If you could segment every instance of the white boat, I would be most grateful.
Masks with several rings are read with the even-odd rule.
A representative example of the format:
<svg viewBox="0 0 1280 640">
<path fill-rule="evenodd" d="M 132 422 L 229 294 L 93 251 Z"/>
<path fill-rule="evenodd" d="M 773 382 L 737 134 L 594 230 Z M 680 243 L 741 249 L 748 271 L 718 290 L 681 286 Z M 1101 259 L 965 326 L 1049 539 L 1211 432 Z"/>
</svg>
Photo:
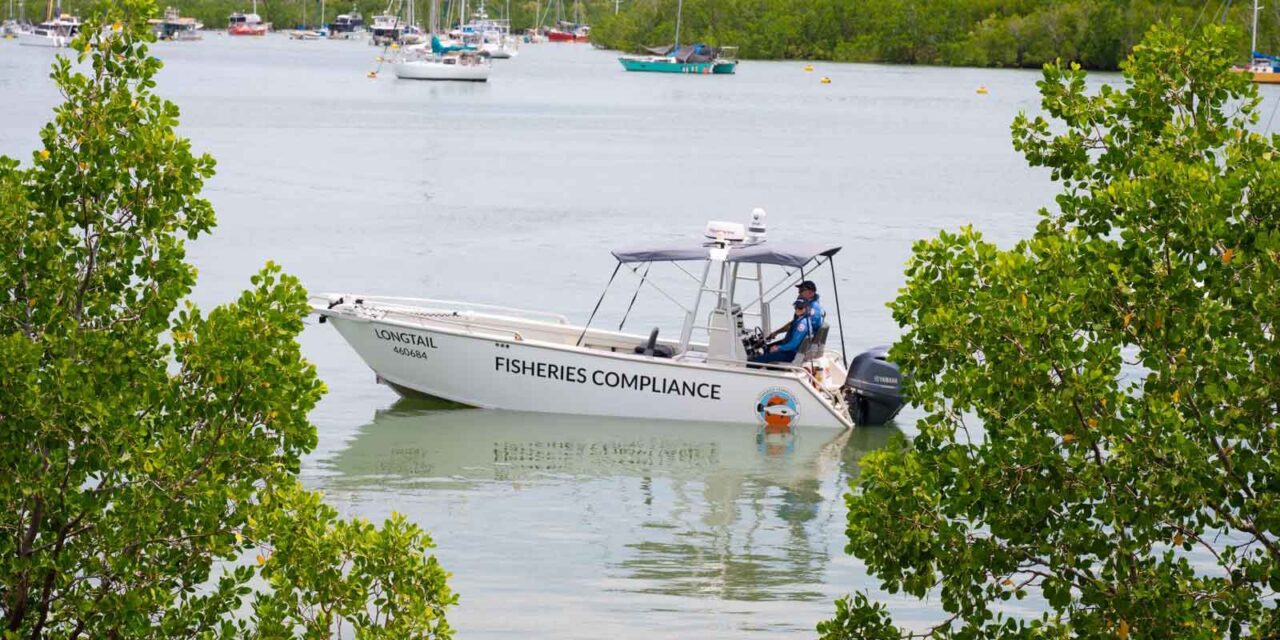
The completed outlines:
<svg viewBox="0 0 1280 640">
<path fill-rule="evenodd" d="M 458 302 L 334 293 L 312 300 L 313 311 L 334 326 L 382 381 L 405 394 L 416 393 L 483 408 L 650 419 L 740 423 L 777 428 L 805 427 L 843 429 L 858 424 L 880 424 L 892 418 L 902 406 L 897 366 L 884 360 L 884 350 L 862 353 L 847 368 L 842 351 L 825 347 L 830 325 L 822 327 L 799 350 L 794 362 L 767 365 L 751 364 L 747 358 L 760 350 L 770 325 L 769 302 L 831 260 L 841 247 L 827 244 L 779 243 L 765 240 L 764 211 L 754 212 L 749 235 L 742 224 L 710 222 L 706 241 L 615 250 L 615 277 L 624 265 L 634 273 L 645 270 L 639 286 L 650 285 L 674 302 L 674 298 L 647 278 L 649 264 L 672 263 L 689 275 L 702 273 L 692 305 L 685 307 L 681 335 L 660 340 L 657 328 L 645 335 L 591 327 L 574 325 L 561 315 Z M 779 266 L 785 275 L 769 286 L 765 272 Z M 680 265 L 701 263 L 701 270 Z M 747 330 L 748 317 L 756 324 Z"/>
<path fill-rule="evenodd" d="M 157 39 L 163 41 L 197 41 L 202 39 L 200 32 L 204 25 L 197 20 L 189 17 L 181 17 L 178 9 L 171 7 L 166 7 L 163 19 L 153 19 L 148 21 Z"/>
<path fill-rule="evenodd" d="M 470 22 L 451 31 L 449 35 L 464 45 L 485 53 L 495 59 L 509 59 L 518 55 L 519 39 L 510 34 L 509 20 L 490 18 L 482 1 Z"/>
<path fill-rule="evenodd" d="M 2 23 L 0 23 L 0 37 L 7 39 L 16 39 L 19 34 L 20 33 L 26 30 L 16 19 L 7 19 Z"/>
<path fill-rule="evenodd" d="M 397 78 L 416 80 L 457 81 L 486 82 L 488 78 L 493 64 L 487 56 L 478 55 L 475 51 L 453 51 L 438 55 L 432 54 L 427 47 L 405 50 L 402 56 L 393 63 L 393 71 Z"/>
<path fill-rule="evenodd" d="M 370 38 L 370 44 L 377 46 L 385 46 L 399 42 L 404 25 L 396 15 L 376 15 L 369 30 Z"/>
<path fill-rule="evenodd" d="M 71 15 L 63 14 L 17 33 L 17 38 L 20 45 L 50 47 L 67 47 L 78 33 L 81 24 L 79 19 Z"/>
</svg>

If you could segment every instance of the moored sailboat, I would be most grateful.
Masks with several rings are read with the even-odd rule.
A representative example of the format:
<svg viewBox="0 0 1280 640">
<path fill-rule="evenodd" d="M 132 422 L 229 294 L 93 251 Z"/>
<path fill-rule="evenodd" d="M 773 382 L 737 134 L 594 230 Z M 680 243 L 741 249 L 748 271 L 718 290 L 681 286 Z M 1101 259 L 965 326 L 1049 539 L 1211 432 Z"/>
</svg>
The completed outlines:
<svg viewBox="0 0 1280 640">
<path fill-rule="evenodd" d="M 1258 52 L 1257 38 L 1258 30 L 1258 15 L 1261 8 L 1257 0 L 1254 0 L 1252 17 L 1251 58 L 1249 66 L 1238 71 L 1249 73 L 1253 82 L 1265 84 L 1280 84 L 1280 56 Z"/>
<path fill-rule="evenodd" d="M 461 46 L 444 46 L 438 37 L 433 35 L 430 46 L 411 46 L 401 49 L 392 64 L 394 74 L 400 79 L 417 80 L 484 82 L 488 79 L 492 66 L 490 57 L 474 50 Z"/>
<path fill-rule="evenodd" d="M 679 44 L 683 1 L 678 2 L 674 44 L 670 47 L 649 48 L 650 55 L 626 55 L 618 57 L 621 65 L 628 71 L 693 74 L 703 75 L 718 74 L 733 74 L 738 63 L 736 47 L 715 48 L 704 44 L 687 45 L 683 47 Z"/>
</svg>

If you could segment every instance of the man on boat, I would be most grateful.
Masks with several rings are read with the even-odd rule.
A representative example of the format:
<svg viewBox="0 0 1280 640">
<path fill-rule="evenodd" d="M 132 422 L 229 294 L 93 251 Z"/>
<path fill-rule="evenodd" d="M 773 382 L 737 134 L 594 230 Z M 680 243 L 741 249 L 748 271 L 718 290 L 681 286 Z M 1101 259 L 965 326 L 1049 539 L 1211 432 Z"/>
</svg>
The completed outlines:
<svg viewBox="0 0 1280 640">
<path fill-rule="evenodd" d="M 799 297 L 806 301 L 812 330 L 816 332 L 820 328 L 825 324 L 825 311 L 821 305 L 819 299 L 816 289 L 816 284 L 812 281 L 806 280 L 797 285 Z"/>
<path fill-rule="evenodd" d="M 814 333 L 825 324 L 825 312 L 819 301 L 819 296 L 816 291 L 816 284 L 812 281 L 806 280 L 797 285 L 799 299 L 805 301 L 811 329 Z M 782 332 L 790 330 L 791 324 L 779 328 L 766 337 L 770 340 Z"/>
<path fill-rule="evenodd" d="M 787 333 L 781 342 L 769 346 L 766 352 L 751 358 L 750 362 L 761 363 L 781 362 L 789 363 L 795 360 L 798 351 L 803 340 L 813 332 L 808 309 L 808 302 L 802 298 L 798 298 L 793 304 L 794 317 L 787 327 Z"/>
</svg>

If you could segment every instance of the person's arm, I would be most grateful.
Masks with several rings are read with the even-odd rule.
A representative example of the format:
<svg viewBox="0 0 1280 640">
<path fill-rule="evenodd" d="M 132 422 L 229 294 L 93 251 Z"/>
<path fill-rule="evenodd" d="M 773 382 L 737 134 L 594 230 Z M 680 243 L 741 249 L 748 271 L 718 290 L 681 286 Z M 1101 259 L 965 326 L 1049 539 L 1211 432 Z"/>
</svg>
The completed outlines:
<svg viewBox="0 0 1280 640">
<path fill-rule="evenodd" d="M 793 351 L 797 351 L 805 336 L 810 333 L 810 325 L 807 317 L 797 320 L 795 329 L 792 333 L 789 340 L 778 346 L 778 350 Z"/>
</svg>

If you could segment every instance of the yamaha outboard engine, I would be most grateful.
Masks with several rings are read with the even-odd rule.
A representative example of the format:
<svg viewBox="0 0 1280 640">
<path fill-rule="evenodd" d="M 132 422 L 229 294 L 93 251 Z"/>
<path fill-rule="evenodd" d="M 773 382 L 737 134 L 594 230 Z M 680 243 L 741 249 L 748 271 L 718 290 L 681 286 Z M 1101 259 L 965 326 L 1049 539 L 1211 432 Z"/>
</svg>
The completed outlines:
<svg viewBox="0 0 1280 640">
<path fill-rule="evenodd" d="M 898 366 L 886 360 L 889 345 L 882 345 L 868 350 L 858 355 L 852 360 L 843 390 L 852 420 L 858 425 L 881 425 L 894 418 L 904 404 L 901 392 L 901 374 Z"/>
</svg>

